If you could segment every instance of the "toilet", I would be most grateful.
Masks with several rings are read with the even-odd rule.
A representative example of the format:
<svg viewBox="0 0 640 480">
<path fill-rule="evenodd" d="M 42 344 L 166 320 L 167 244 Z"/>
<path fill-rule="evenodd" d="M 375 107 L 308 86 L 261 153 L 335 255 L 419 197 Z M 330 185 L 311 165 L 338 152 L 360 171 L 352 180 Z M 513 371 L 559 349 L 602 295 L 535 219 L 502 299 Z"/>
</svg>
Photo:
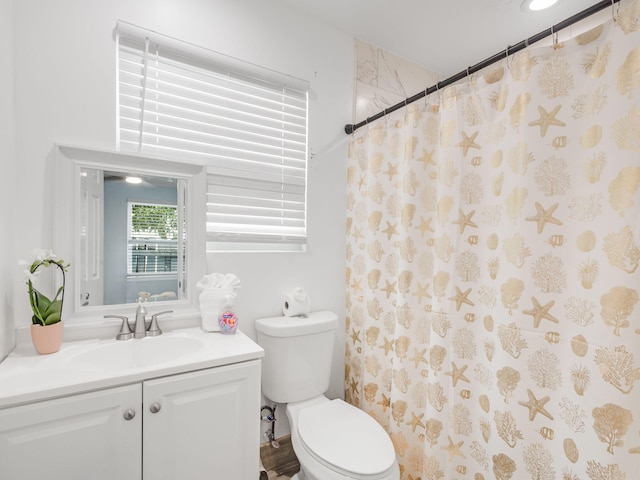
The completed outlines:
<svg viewBox="0 0 640 480">
<path fill-rule="evenodd" d="M 361 410 L 339 399 L 331 400 L 323 396 L 329 385 L 335 333 L 338 323 L 337 315 L 329 311 L 311 312 L 307 317 L 275 317 L 256 320 L 257 342 L 265 351 L 262 367 L 262 390 L 265 397 L 274 402 L 286 404 L 286 413 L 290 424 L 292 446 L 302 468 L 291 480 L 399 480 L 400 473 L 392 442 L 383 428 L 370 416 Z"/>
</svg>

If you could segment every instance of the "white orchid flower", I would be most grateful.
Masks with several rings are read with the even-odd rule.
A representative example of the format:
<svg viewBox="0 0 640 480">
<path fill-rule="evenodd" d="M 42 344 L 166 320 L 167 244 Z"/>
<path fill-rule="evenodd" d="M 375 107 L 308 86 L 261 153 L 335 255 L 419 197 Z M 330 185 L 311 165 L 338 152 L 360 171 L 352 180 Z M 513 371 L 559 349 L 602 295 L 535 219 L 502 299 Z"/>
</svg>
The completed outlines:
<svg viewBox="0 0 640 480">
<path fill-rule="evenodd" d="M 37 279 L 40 273 L 38 270 L 32 273 L 27 269 L 25 269 L 24 272 L 27 281 L 35 282 Z"/>
<path fill-rule="evenodd" d="M 36 261 L 40 261 L 41 262 L 47 259 L 48 253 L 46 250 L 38 248 L 37 248 L 33 250 L 33 254 L 35 258 Z"/>
</svg>

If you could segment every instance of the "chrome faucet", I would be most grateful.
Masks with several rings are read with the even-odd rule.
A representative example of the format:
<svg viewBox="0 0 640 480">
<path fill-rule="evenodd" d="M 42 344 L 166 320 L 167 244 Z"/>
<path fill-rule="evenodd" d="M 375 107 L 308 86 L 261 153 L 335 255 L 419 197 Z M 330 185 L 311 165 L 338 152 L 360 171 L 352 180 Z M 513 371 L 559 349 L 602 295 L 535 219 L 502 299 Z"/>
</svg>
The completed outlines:
<svg viewBox="0 0 640 480">
<path fill-rule="evenodd" d="M 148 329 L 146 325 L 146 317 L 147 311 L 140 303 L 136 311 L 136 317 L 133 330 L 131 329 L 130 324 L 126 316 L 114 315 L 105 315 L 104 318 L 117 318 L 122 320 L 122 324 L 119 332 L 116 337 L 116 340 L 128 340 L 132 338 L 143 338 L 146 336 L 157 336 L 162 334 L 162 330 L 159 328 L 158 321 L 158 317 L 164 314 L 173 313 L 173 310 L 159 312 L 151 316 L 151 320 Z"/>
<path fill-rule="evenodd" d="M 116 337 L 116 340 L 128 340 L 133 338 L 133 331 L 132 331 L 127 317 L 118 315 L 105 315 L 104 318 L 117 318 L 122 320 L 122 322 L 120 330 Z"/>
<path fill-rule="evenodd" d="M 146 337 L 146 316 L 147 312 L 146 308 L 142 304 L 140 300 L 136 311 L 134 329 L 134 338 L 138 339 Z"/>
<path fill-rule="evenodd" d="M 152 315 L 150 324 L 145 335 L 150 336 L 157 336 L 162 334 L 162 331 L 159 327 L 157 321 L 157 317 L 161 315 L 169 313 L 173 313 L 173 310 L 163 311 Z"/>
</svg>

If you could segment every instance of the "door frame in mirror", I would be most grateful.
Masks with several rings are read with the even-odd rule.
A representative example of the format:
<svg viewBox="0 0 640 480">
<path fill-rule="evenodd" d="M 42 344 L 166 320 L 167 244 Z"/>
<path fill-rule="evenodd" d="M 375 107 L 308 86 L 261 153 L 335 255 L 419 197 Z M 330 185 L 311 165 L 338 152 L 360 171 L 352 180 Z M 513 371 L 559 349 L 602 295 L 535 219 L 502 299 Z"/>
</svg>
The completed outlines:
<svg viewBox="0 0 640 480">
<path fill-rule="evenodd" d="M 164 301 L 157 303 L 158 309 L 173 309 L 173 320 L 192 319 L 199 316 L 195 284 L 206 272 L 206 166 L 198 164 L 174 161 L 166 158 L 90 148 L 56 144 L 53 151 L 54 167 L 52 226 L 53 251 L 59 256 L 72 264 L 67 276 L 63 317 L 66 324 L 77 324 L 86 327 L 97 324 L 104 325 L 104 315 L 123 315 L 132 317 L 135 310 L 135 303 L 114 305 L 92 306 L 81 306 L 80 291 L 81 276 L 79 270 L 74 270 L 74 265 L 80 265 L 81 259 L 80 237 L 81 225 L 80 197 L 81 193 L 81 168 L 88 168 L 143 175 L 172 177 L 186 182 L 187 228 L 186 251 L 186 299 Z M 152 314 L 156 304 L 148 303 L 147 308 Z"/>
</svg>

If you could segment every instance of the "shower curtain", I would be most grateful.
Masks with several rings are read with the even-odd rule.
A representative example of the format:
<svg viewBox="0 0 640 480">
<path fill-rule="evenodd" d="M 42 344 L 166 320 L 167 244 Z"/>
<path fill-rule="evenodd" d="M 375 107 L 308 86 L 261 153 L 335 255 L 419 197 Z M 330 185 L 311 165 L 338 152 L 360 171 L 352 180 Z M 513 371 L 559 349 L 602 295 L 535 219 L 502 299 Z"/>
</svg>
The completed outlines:
<svg viewBox="0 0 640 480">
<path fill-rule="evenodd" d="M 625 2 L 616 18 L 568 40 L 528 49 L 353 133 L 348 163 L 346 400 L 373 416 L 388 431 L 399 459 L 402 480 L 435 479 L 636 480 L 640 473 L 640 3 Z"/>
</svg>

